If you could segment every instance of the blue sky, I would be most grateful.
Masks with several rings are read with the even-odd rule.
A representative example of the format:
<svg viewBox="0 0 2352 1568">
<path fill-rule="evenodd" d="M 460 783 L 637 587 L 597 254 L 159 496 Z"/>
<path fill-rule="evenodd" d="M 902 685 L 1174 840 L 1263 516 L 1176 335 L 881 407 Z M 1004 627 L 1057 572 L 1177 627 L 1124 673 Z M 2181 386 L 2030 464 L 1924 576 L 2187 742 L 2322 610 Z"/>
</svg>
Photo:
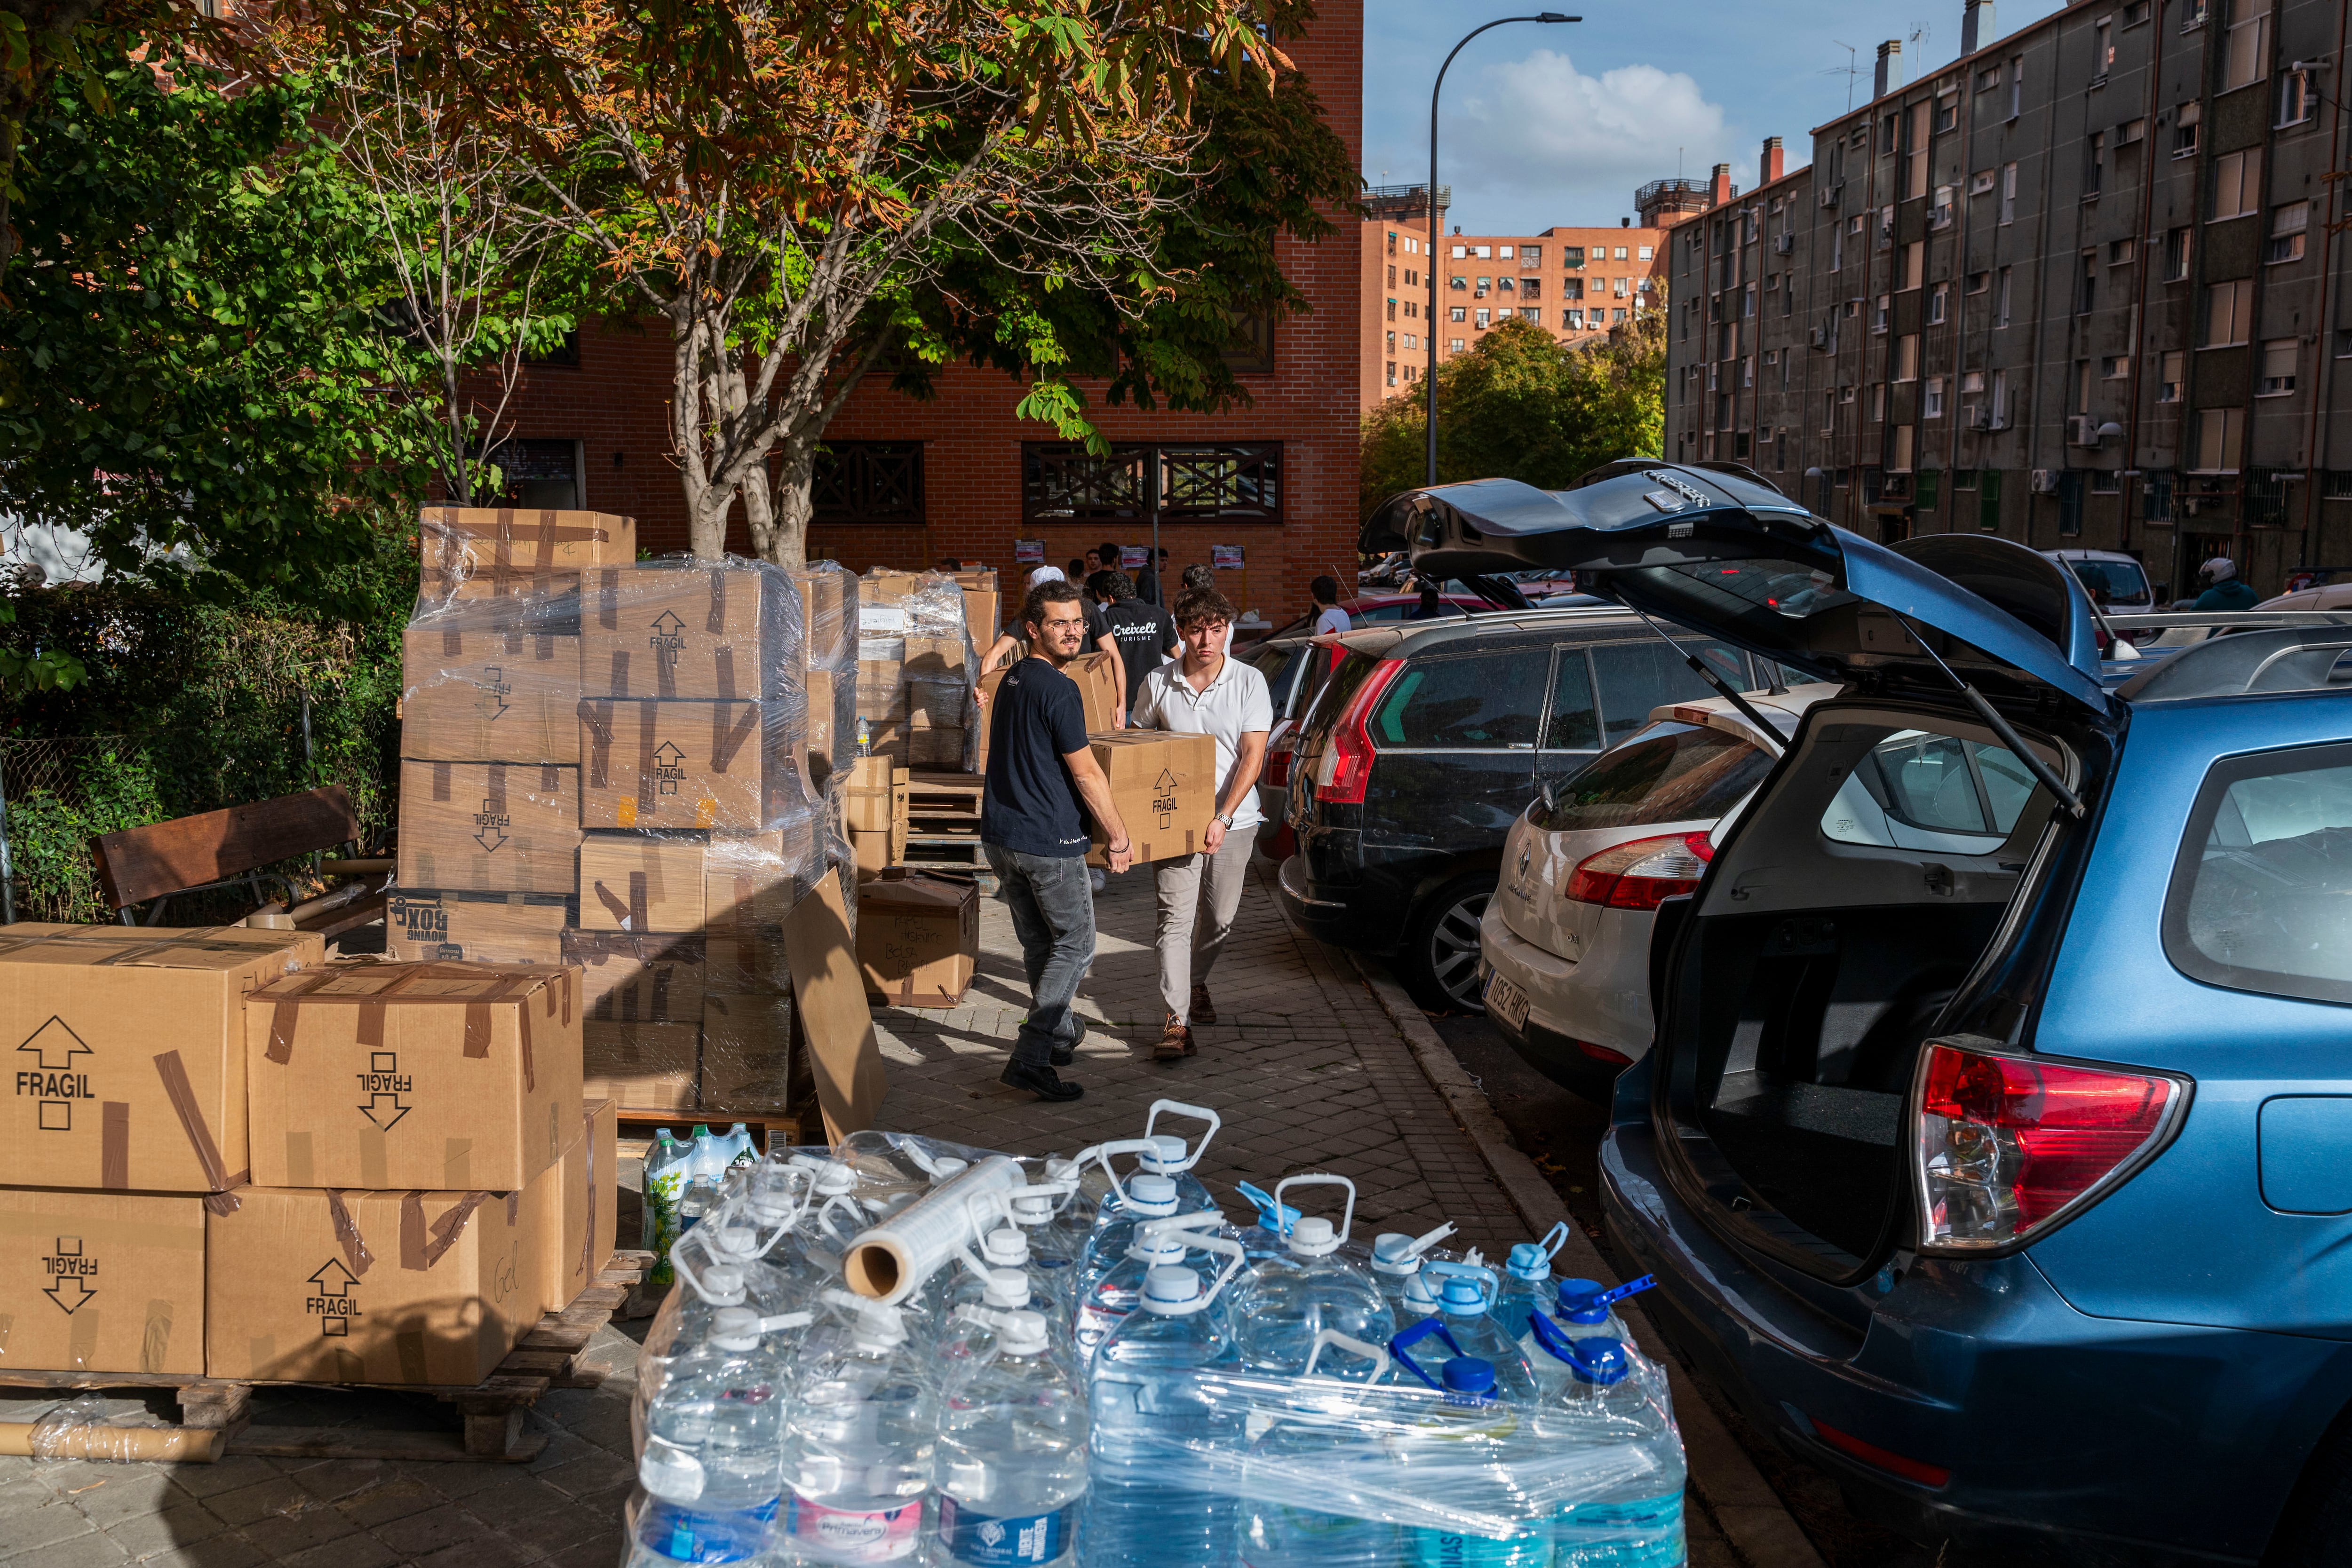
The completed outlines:
<svg viewBox="0 0 2352 1568">
<path fill-rule="evenodd" d="M 1727 162 L 1743 190 L 1755 183 L 1761 139 L 1781 134 L 1792 166 L 1810 161 L 1810 130 L 1847 109 L 1851 62 L 1853 102 L 1867 100 L 1877 43 L 1903 37 L 1909 76 L 1949 62 L 1958 52 L 1962 0 L 1654 0 L 1646 5 L 1549 1 L 1585 20 L 1573 26 L 1512 25 L 1486 33 L 1457 57 L 1445 83 L 1438 179 L 1454 189 L 1451 221 L 1474 233 L 1534 233 L 1549 226 L 1608 225 L 1633 214 L 1633 193 L 1641 183 L 1678 172 L 1704 178 L 1716 162 Z M 1487 18 L 1543 9 L 1493 2 L 1466 7 L 1424 0 L 1366 0 L 1364 175 L 1372 184 L 1415 183 L 1426 178 L 1429 90 L 1440 61 L 1463 34 Z M 1996 37 L 2061 9 L 2063 0 L 1998 0 Z"/>
</svg>

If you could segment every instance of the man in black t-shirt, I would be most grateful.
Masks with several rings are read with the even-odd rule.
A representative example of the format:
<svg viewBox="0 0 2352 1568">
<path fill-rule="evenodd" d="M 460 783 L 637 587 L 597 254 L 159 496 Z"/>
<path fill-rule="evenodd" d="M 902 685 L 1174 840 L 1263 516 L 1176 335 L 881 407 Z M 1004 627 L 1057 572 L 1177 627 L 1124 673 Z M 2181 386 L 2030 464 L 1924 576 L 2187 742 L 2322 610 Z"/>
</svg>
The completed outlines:
<svg viewBox="0 0 2352 1568">
<path fill-rule="evenodd" d="M 1099 573 L 1112 599 L 1102 613 L 1121 655 L 1125 675 L 1125 711 L 1132 716 L 1142 683 L 1150 672 L 1182 649 L 1182 644 L 1174 618 L 1165 610 L 1141 601 L 1123 572 Z"/>
<path fill-rule="evenodd" d="M 983 795 L 982 838 L 986 859 L 1000 879 L 1022 949 L 1033 1001 L 1001 1082 L 1051 1101 L 1076 1100 L 1082 1088 L 1057 1077 L 1055 1068 L 1070 1063 L 1083 1030 L 1071 1007 L 1095 948 L 1094 907 L 1087 864 L 1088 813 L 1104 831 L 1109 871 L 1123 873 L 1132 863 L 1132 846 L 1087 743 L 1079 689 L 1061 669 L 1085 651 L 1087 624 L 1077 587 L 1050 580 L 1032 588 L 1022 612 L 1032 653 L 1007 671 L 990 706 L 989 758 Z"/>
</svg>

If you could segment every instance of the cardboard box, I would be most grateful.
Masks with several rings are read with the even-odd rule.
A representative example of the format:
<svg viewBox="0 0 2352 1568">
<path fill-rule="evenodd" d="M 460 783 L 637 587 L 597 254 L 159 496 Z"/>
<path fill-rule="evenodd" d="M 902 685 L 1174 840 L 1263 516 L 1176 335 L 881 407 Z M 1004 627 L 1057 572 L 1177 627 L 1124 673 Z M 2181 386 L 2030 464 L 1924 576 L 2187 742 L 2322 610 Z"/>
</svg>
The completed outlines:
<svg viewBox="0 0 2352 1568">
<path fill-rule="evenodd" d="M 201 1375 L 205 1369 L 205 1208 L 200 1197 L 0 1188 L 0 1313 L 9 1323 L 5 1348 L 6 1365 L 20 1370 Z"/>
<path fill-rule="evenodd" d="M 782 1115 L 791 1112 L 790 1092 L 794 1006 L 790 996 L 714 992 L 706 998 L 700 1072 L 700 1104 L 709 1115 Z"/>
<path fill-rule="evenodd" d="M 799 769 L 799 737 L 790 733 L 790 708 L 780 703 L 589 699 L 580 703 L 583 762 L 580 822 L 586 828 L 711 830 L 726 832 L 756 832 L 809 810 Z"/>
<path fill-rule="evenodd" d="M 876 832 L 852 830 L 849 833 L 852 860 L 860 881 L 879 875 L 889 866 L 889 836 L 887 832 Z"/>
<path fill-rule="evenodd" d="M 791 989 L 789 964 L 778 925 L 753 927 L 737 934 L 713 930 L 704 935 L 706 959 L 705 983 L 709 993 L 782 995 Z M 709 1012 L 709 999 L 706 996 L 705 1017 Z"/>
<path fill-rule="evenodd" d="M 580 855 L 579 927 L 586 931 L 644 933 L 683 933 L 699 930 L 703 925 L 705 844 L 701 839 L 645 832 L 590 832 L 583 835 Z"/>
<path fill-rule="evenodd" d="M 560 1156 L 530 1186 L 510 1190 L 346 1191 L 256 1187 L 241 1192 L 236 1211 L 211 1216 L 207 1235 L 205 1369 L 210 1377 L 466 1386 L 484 1380 L 539 1321 L 547 1290 L 540 1222 L 550 1200 L 540 1188 L 561 1178 Z M 579 1132 L 577 1102 L 563 1106 L 566 1133 Z"/>
<path fill-rule="evenodd" d="M 560 1157 L 565 1133 L 561 1113 L 581 1099 L 581 976 L 567 967 L 385 963 L 331 967 L 286 977 L 254 993 L 245 1013 L 256 1185 L 295 1187 L 518 1189 Z"/>
<path fill-rule="evenodd" d="M 803 819 L 771 833 L 713 839 L 705 848 L 701 930 L 731 934 L 739 928 L 772 926 L 780 923 L 817 873 L 814 820 Z"/>
<path fill-rule="evenodd" d="M 583 1007 L 587 1022 L 695 1023 L 702 1015 L 705 977 L 705 939 L 701 935 L 648 936 L 567 931 L 563 943 L 566 961 L 582 969 Z"/>
<path fill-rule="evenodd" d="M 557 964 L 562 962 L 562 934 L 572 922 L 572 899 L 559 894 L 475 894 L 394 887 L 387 894 L 385 920 L 387 955 L 402 961 L 469 961 L 496 964 Z"/>
<path fill-rule="evenodd" d="M 907 721 L 910 728 L 939 727 L 962 728 L 971 710 L 971 687 L 961 678 L 952 675 L 941 678 L 919 678 L 910 676 L 906 682 Z"/>
<path fill-rule="evenodd" d="M 861 718 L 865 747 L 868 755 L 887 761 L 896 768 L 907 768 L 909 752 L 909 730 L 903 721 L 870 722 Z"/>
<path fill-rule="evenodd" d="M 972 647 L 983 653 L 992 644 L 1000 632 L 1002 601 L 997 573 L 992 570 L 960 570 L 953 575 L 964 596 L 967 629 Z"/>
<path fill-rule="evenodd" d="M 774 697 L 799 682 L 785 666 L 799 658 L 788 637 L 782 574 L 746 563 L 731 567 L 699 561 L 669 560 L 591 571 L 583 580 L 581 612 L 583 695 L 590 697 L 745 699 Z"/>
<path fill-rule="evenodd" d="M 1089 736 L 1089 746 L 1110 787 L 1114 805 L 1129 834 L 1136 863 L 1175 858 L 1196 852 L 1217 809 L 1214 740 L 1210 736 L 1148 730 L 1127 730 Z M 1089 864 L 1104 865 L 1106 840 L 1098 825 L 1089 824 L 1093 845 L 1087 857 Z"/>
<path fill-rule="evenodd" d="M 583 1030 L 585 1094 L 593 1097 L 609 1097 L 631 1111 L 691 1111 L 698 1105 L 698 1024 L 590 1022 Z"/>
<path fill-rule="evenodd" d="M 617 566 L 635 560 L 635 520 L 625 517 L 584 511 L 436 507 L 420 513 L 423 591 L 437 597 L 480 598 L 576 591 L 581 572 L 595 567 Z"/>
<path fill-rule="evenodd" d="M 904 640 L 902 679 L 908 680 L 951 680 L 968 686 L 968 653 L 966 639 L 961 635 L 950 637 L 909 634 Z"/>
<path fill-rule="evenodd" d="M 1078 685 L 1085 726 L 1089 734 L 1114 731 L 1123 696 L 1109 653 L 1097 651 L 1064 665 L 1063 673 Z M 976 770 L 985 772 L 995 693 L 1011 666 L 1007 664 L 987 674 L 979 684 L 980 706 Z"/>
<path fill-rule="evenodd" d="M 978 891 L 972 885 L 918 874 L 881 879 L 860 886 L 856 948 L 867 996 L 901 1007 L 940 1008 L 959 1006 L 974 975 L 978 947 Z"/>
<path fill-rule="evenodd" d="M 843 790 L 845 827 L 861 831 L 886 831 L 891 824 L 893 786 L 908 780 L 909 769 L 893 765 L 887 758 L 867 756 L 854 760 Z"/>
<path fill-rule="evenodd" d="M 814 789 L 823 789 L 835 768 L 838 690 L 836 674 L 829 669 L 811 668 L 803 675 L 806 696 L 803 769 Z"/>
<path fill-rule="evenodd" d="M 960 772 L 965 768 L 969 732 L 961 727 L 916 727 L 908 732 L 908 760 L 911 768 Z"/>
<path fill-rule="evenodd" d="M 248 1113 L 245 997 L 295 970 L 323 961 L 323 939 L 307 933 L 240 928 L 31 927 L 0 927 L 0 1045 L 10 1046 L 10 1093 L 0 1108 L 0 1170 L 74 1188 L 188 1193 L 221 1193 L 248 1179 Z"/>
<path fill-rule="evenodd" d="M 542 633 L 526 617 L 511 612 L 512 600 L 487 601 L 507 625 L 495 627 L 488 617 L 453 611 L 435 616 L 433 625 L 412 625 L 403 632 L 402 756 L 436 760 L 574 765 L 578 759 L 577 703 L 580 695 L 580 638 Z"/>
<path fill-rule="evenodd" d="M 567 766 L 418 760 L 402 761 L 399 810 L 398 885 L 468 892 L 573 894 L 580 829 L 580 768 Z"/>
<path fill-rule="evenodd" d="M 901 640 L 868 640 L 861 647 L 861 655 L 856 664 L 857 697 L 856 709 L 858 716 L 871 724 L 904 719 L 908 710 L 908 698 L 904 687 L 904 661 L 897 658 L 865 657 L 865 648 L 876 645 L 898 647 Z"/>
<path fill-rule="evenodd" d="M 617 1225 L 617 1103 L 604 1097 L 583 1103 L 579 1126 L 556 1171 L 531 1190 L 541 1201 L 536 1229 L 542 1249 L 539 1275 L 542 1289 L 541 1311 L 560 1313 L 596 1280 L 613 1254 Z"/>
<path fill-rule="evenodd" d="M 795 574 L 802 600 L 803 644 L 809 665 L 830 664 L 839 653 L 846 629 L 844 623 L 845 585 L 854 579 L 844 570 L 827 570 L 815 562 Z"/>
</svg>

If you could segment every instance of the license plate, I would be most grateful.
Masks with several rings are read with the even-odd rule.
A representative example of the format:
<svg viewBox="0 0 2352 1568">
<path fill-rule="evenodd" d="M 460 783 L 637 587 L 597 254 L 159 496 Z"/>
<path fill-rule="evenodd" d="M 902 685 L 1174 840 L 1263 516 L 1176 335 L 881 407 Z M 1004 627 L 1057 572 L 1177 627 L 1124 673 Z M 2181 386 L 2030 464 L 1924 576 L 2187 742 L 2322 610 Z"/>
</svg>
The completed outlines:
<svg viewBox="0 0 2352 1568">
<path fill-rule="evenodd" d="M 1499 971 L 1491 972 L 1484 992 L 1484 1001 L 1488 1012 L 1516 1030 L 1524 1030 L 1529 1010 L 1529 999 L 1524 992 Z"/>
</svg>

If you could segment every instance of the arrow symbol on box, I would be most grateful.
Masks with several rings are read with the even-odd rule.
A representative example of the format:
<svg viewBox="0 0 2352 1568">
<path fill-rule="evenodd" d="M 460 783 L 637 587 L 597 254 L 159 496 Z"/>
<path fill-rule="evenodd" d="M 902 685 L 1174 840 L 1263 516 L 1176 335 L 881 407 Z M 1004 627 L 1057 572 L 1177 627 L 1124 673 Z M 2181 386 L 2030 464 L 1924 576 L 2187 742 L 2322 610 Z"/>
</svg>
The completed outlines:
<svg viewBox="0 0 2352 1568">
<path fill-rule="evenodd" d="M 357 1282 L 357 1279 L 338 1260 L 331 1259 L 323 1267 L 309 1277 L 309 1281 L 317 1286 L 320 1295 L 347 1296 L 350 1287 Z"/>
<path fill-rule="evenodd" d="M 503 715 L 509 708 L 505 695 L 508 688 L 503 677 L 503 666 L 489 666 L 485 669 L 487 680 L 482 685 L 482 689 L 493 696 L 497 703 L 496 711 L 490 716 L 493 719 Z"/>
<path fill-rule="evenodd" d="M 678 767 L 683 762 L 684 753 L 675 743 L 665 741 L 655 750 L 654 758 L 656 763 L 665 768 Z"/>
<path fill-rule="evenodd" d="M 358 1107 L 368 1119 L 382 1130 L 388 1131 L 411 1109 L 401 1103 L 397 1094 L 379 1092 L 372 1095 L 370 1102 Z M 388 1109 L 391 1113 L 388 1120 L 379 1114 L 379 1110 Z"/>
<path fill-rule="evenodd" d="M 1155 784 L 1156 789 L 1162 792 L 1172 791 L 1176 787 L 1178 780 L 1170 769 L 1163 768 Z"/>
<path fill-rule="evenodd" d="M 89 1289 L 80 1275 L 68 1275 L 61 1278 L 45 1290 L 44 1293 L 49 1296 L 63 1312 L 70 1315 L 96 1293 Z M 71 1288 L 68 1295 L 68 1287 Z"/>
<path fill-rule="evenodd" d="M 62 1071 L 70 1069 L 73 1056 L 93 1053 L 58 1016 L 52 1015 L 17 1051 L 36 1052 L 40 1069 L 47 1071 Z"/>
<path fill-rule="evenodd" d="M 654 630 L 666 637 L 675 636 L 683 632 L 683 622 L 673 612 L 665 611 L 652 624 Z"/>
<path fill-rule="evenodd" d="M 478 843 L 488 852 L 493 852 L 507 841 L 507 837 L 501 830 L 484 830 L 474 836 Z"/>
</svg>

